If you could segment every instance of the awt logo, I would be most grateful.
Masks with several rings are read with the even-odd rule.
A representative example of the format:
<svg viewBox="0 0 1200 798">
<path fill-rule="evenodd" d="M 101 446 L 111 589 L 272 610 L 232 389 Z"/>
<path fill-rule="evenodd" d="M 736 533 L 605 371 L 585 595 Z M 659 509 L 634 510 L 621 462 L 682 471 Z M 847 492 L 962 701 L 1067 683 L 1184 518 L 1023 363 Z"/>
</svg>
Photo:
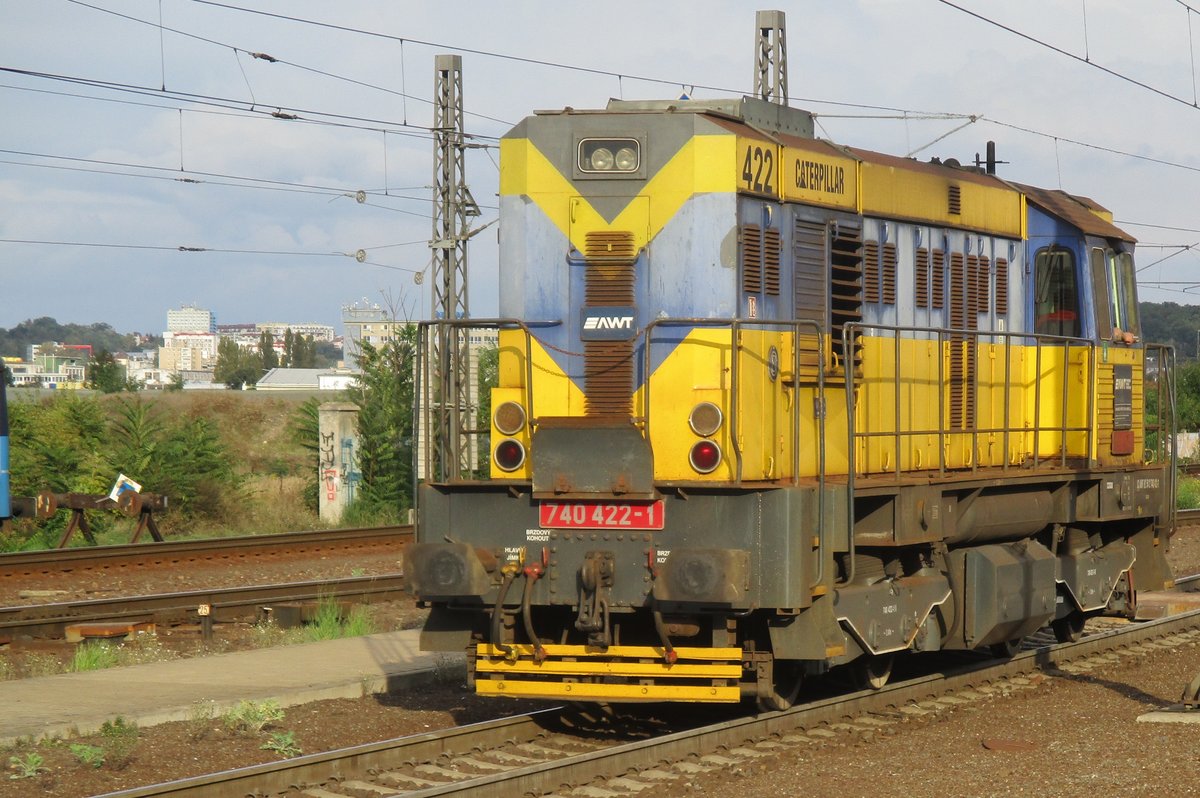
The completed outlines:
<svg viewBox="0 0 1200 798">
<path fill-rule="evenodd" d="M 632 330 L 633 320 L 633 316 L 592 316 L 585 318 L 583 330 L 620 330 L 625 329 Z"/>
<path fill-rule="evenodd" d="M 633 337 L 636 332 L 635 320 L 636 314 L 634 308 L 626 306 L 593 306 L 580 309 L 580 336 L 582 340 L 625 340 Z"/>
</svg>

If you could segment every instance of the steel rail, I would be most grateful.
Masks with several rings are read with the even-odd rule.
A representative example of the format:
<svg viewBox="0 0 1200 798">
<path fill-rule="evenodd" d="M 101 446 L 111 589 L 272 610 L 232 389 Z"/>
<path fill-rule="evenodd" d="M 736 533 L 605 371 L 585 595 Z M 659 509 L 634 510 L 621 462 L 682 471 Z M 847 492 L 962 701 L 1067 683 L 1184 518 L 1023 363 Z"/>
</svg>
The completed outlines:
<svg viewBox="0 0 1200 798">
<path fill-rule="evenodd" d="M 215 621 L 226 622 L 257 617 L 261 608 L 275 603 L 336 599 L 361 602 L 411 601 L 401 573 L 374 576 L 210 589 L 164 594 L 0 608 L 0 633 L 26 635 L 36 637 L 62 637 L 67 625 L 82 623 L 151 621 L 162 624 L 196 621 L 198 606 L 207 604 Z"/>
<path fill-rule="evenodd" d="M 1076 642 L 1052 645 L 1028 651 L 1003 662 L 982 662 L 901 682 L 876 691 L 868 690 L 805 704 L 786 711 L 750 716 L 625 744 L 618 744 L 557 760 L 412 791 L 392 788 L 410 798 L 452 795 L 476 798 L 562 791 L 563 785 L 580 785 L 711 753 L 908 705 L 1038 671 L 1049 671 L 1118 649 L 1200 630 L 1200 610 L 1093 635 Z M 555 709 L 476 725 L 403 738 L 112 793 L 97 798 L 223 798 L 230 795 L 278 795 L 298 785 L 318 785 L 401 767 L 405 762 L 428 761 L 477 754 L 488 747 L 513 744 L 540 736 L 561 710 Z"/>
<path fill-rule="evenodd" d="M 1188 510 L 1181 510 L 1177 511 L 1177 526 L 1191 526 L 1200 525 L 1200 509 L 1190 509 Z"/>
<path fill-rule="evenodd" d="M 236 559 L 283 553 L 289 554 L 334 548 L 358 548 L 381 545 L 394 541 L 403 546 L 412 540 L 412 527 L 407 525 L 294 532 L 275 535 L 250 536 L 45 550 L 0 554 L 0 578 L 132 566 L 173 566 L 197 560 Z"/>
</svg>

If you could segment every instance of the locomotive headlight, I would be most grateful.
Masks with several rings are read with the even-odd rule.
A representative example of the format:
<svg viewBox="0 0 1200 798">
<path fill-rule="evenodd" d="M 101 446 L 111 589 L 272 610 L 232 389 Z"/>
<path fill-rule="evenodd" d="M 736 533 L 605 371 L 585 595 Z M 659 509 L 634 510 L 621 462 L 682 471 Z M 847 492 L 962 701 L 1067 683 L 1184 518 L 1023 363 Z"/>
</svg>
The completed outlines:
<svg viewBox="0 0 1200 798">
<path fill-rule="evenodd" d="M 601 146 L 593 151 L 589 160 L 592 171 L 612 171 L 614 164 L 614 156 L 610 150 Z"/>
<path fill-rule="evenodd" d="M 701 440 L 692 447 L 689 454 L 689 461 L 694 470 L 702 474 L 707 474 L 712 472 L 720 465 L 722 458 L 721 448 L 714 442 L 710 440 Z"/>
<path fill-rule="evenodd" d="M 525 427 L 526 415 L 524 408 L 516 402 L 508 401 L 498 406 L 493 415 L 493 420 L 496 428 L 505 435 L 515 435 Z"/>
<path fill-rule="evenodd" d="M 723 414 L 721 410 L 715 403 L 705 401 L 698 404 L 693 408 L 689 416 L 688 422 L 691 429 L 695 434 L 704 437 L 712 436 L 720 427 L 723 421 Z"/>
<path fill-rule="evenodd" d="M 496 465 L 501 469 L 508 472 L 517 470 L 524 464 L 526 455 L 524 446 L 517 440 L 507 439 L 500 442 L 494 449 L 493 458 Z"/>
<path fill-rule="evenodd" d="M 641 165 L 640 160 L 641 144 L 637 139 L 622 138 L 618 139 L 584 139 L 580 141 L 577 162 L 578 168 L 582 173 L 595 174 L 602 173 L 625 174 L 637 173 Z"/>
<path fill-rule="evenodd" d="M 632 148 L 627 146 L 618 150 L 615 155 L 615 168 L 619 171 L 625 172 L 637 169 L 638 165 L 638 159 L 636 151 Z"/>
</svg>

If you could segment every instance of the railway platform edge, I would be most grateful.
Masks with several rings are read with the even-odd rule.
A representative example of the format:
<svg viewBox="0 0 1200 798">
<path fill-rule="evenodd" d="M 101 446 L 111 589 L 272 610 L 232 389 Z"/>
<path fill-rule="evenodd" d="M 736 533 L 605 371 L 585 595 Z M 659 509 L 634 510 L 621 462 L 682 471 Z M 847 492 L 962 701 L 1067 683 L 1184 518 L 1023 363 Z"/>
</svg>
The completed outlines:
<svg viewBox="0 0 1200 798">
<path fill-rule="evenodd" d="M 103 723 L 119 716 L 145 727 L 192 717 L 198 702 L 211 702 L 217 715 L 244 700 L 275 700 L 283 707 L 332 698 L 355 698 L 375 692 L 395 693 L 433 681 L 445 674 L 456 674 L 465 667 L 462 658 L 419 652 L 419 630 L 412 629 L 334 640 L 82 672 L 0 682 L 0 745 L 10 745 L 22 738 L 68 737 L 97 731 Z"/>
</svg>

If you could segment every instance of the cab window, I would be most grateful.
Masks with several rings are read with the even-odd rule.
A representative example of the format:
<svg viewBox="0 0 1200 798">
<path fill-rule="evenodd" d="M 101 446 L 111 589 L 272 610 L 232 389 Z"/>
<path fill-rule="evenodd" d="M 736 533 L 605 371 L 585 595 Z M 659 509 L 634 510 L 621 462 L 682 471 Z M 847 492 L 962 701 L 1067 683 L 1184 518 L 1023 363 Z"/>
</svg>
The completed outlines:
<svg viewBox="0 0 1200 798">
<path fill-rule="evenodd" d="M 1074 258 L 1070 250 L 1052 247 L 1039 250 L 1035 258 L 1035 333 L 1042 334 L 1075 337 L 1080 337 L 1079 291 L 1077 285 Z"/>
<path fill-rule="evenodd" d="M 1136 289 L 1136 278 L 1132 254 L 1125 252 L 1116 253 L 1112 250 L 1106 250 L 1108 270 L 1110 303 L 1113 326 L 1126 333 L 1131 333 L 1136 337 L 1140 337 L 1140 329 Z"/>
</svg>

